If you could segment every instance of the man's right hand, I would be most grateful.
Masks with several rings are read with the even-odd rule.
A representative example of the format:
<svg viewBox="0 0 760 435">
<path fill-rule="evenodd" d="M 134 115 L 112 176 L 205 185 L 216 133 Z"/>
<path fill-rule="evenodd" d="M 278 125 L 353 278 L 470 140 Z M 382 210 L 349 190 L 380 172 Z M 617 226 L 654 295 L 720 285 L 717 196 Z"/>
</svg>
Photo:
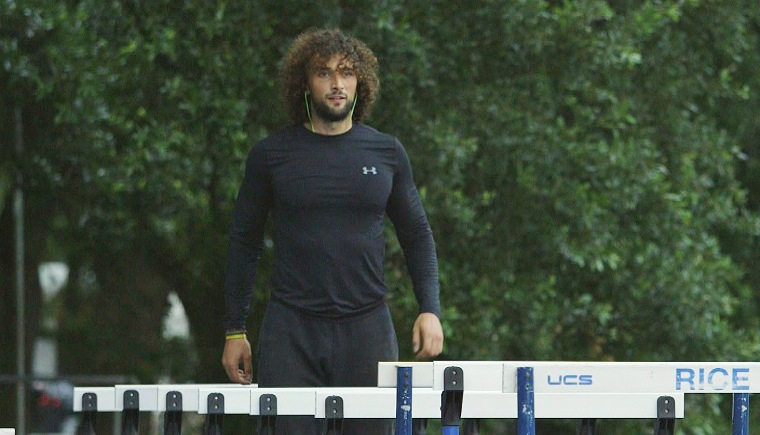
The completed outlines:
<svg viewBox="0 0 760 435">
<path fill-rule="evenodd" d="M 222 359 L 222 363 L 229 379 L 233 382 L 241 384 L 247 385 L 252 383 L 252 354 L 250 342 L 244 338 L 226 340 Z M 242 363 L 243 369 L 239 369 Z"/>
</svg>

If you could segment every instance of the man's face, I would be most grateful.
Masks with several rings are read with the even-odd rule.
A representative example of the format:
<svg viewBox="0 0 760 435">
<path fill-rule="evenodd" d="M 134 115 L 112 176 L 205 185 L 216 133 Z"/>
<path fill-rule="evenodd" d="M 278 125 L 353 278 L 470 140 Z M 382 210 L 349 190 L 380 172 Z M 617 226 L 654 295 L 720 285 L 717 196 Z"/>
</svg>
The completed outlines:
<svg viewBox="0 0 760 435">
<path fill-rule="evenodd" d="M 353 65 L 344 56 L 336 54 L 325 61 L 321 59 L 316 59 L 309 68 L 307 80 L 310 94 L 310 99 L 315 115 L 324 121 L 329 122 L 343 121 L 350 115 L 357 89 L 357 78 L 353 69 Z"/>
</svg>

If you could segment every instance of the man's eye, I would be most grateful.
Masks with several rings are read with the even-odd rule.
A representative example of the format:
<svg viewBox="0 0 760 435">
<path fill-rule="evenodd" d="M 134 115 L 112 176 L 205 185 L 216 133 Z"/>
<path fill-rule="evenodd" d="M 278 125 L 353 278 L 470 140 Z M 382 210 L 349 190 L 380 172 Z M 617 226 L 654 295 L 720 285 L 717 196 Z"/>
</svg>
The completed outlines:
<svg viewBox="0 0 760 435">
<path fill-rule="evenodd" d="M 343 70 L 342 73 L 345 76 L 350 77 L 354 75 L 354 71 L 352 70 Z"/>
</svg>

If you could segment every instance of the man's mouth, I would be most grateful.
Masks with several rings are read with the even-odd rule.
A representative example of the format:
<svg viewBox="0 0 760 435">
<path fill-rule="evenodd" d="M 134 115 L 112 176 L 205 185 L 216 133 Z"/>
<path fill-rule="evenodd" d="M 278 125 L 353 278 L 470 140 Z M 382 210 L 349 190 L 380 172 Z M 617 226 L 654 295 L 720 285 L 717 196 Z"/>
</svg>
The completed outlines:
<svg viewBox="0 0 760 435">
<path fill-rule="evenodd" d="M 344 95 L 330 95 L 332 96 L 328 96 L 328 100 L 334 103 L 340 103 L 347 99 L 348 98 Z"/>
</svg>

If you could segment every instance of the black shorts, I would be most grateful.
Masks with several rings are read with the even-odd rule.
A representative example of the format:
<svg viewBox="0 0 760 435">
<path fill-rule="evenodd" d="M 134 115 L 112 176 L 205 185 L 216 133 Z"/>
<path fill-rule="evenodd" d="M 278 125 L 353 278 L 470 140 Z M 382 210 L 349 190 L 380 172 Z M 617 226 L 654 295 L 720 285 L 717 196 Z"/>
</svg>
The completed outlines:
<svg viewBox="0 0 760 435">
<path fill-rule="evenodd" d="M 346 319 L 332 319 L 311 316 L 272 300 L 266 310 L 259 338 L 259 368 L 258 385 L 265 387 L 377 386 L 377 366 L 379 361 L 396 361 L 398 357 L 398 342 L 388 307 L 384 303 L 377 309 L 359 316 Z M 315 420 L 311 417 L 277 417 L 277 434 L 294 434 L 312 435 L 321 433 L 324 422 Z M 374 420 L 346 419 L 343 423 L 344 434 L 392 434 L 392 420 Z"/>
</svg>

